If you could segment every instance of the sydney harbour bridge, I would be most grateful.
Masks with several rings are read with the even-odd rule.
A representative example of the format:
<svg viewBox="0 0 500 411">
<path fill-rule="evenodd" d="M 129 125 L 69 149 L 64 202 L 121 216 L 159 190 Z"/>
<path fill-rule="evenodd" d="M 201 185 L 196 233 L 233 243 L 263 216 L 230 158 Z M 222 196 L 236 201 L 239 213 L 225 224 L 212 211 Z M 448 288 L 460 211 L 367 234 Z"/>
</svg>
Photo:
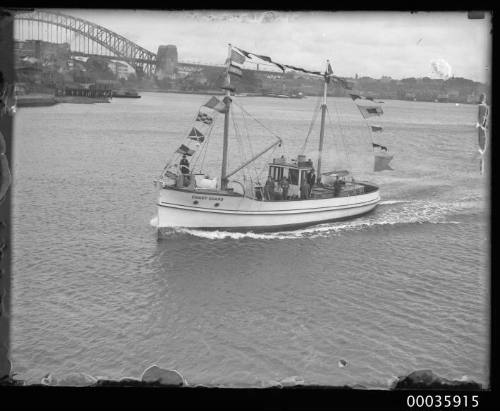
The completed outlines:
<svg viewBox="0 0 500 411">
<path fill-rule="evenodd" d="M 42 10 L 33 11 L 15 11 L 14 38 L 19 41 L 34 40 L 63 44 L 69 44 L 72 55 L 86 56 L 90 57 L 95 56 L 115 59 L 127 62 L 138 71 L 148 76 L 154 75 L 159 62 L 156 54 L 138 45 L 124 37 L 104 27 L 84 19 L 54 11 Z"/>
</svg>

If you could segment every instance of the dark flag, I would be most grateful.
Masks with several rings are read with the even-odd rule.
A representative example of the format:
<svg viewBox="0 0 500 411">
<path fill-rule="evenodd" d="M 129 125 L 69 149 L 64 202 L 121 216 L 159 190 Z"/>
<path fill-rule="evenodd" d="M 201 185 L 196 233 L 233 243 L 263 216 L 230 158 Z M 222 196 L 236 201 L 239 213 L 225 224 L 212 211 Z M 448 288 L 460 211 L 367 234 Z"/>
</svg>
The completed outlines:
<svg viewBox="0 0 500 411">
<path fill-rule="evenodd" d="M 380 126 L 378 126 L 372 125 L 371 128 L 372 132 L 380 132 L 384 129 Z"/>
<path fill-rule="evenodd" d="M 191 156 L 194 154 L 195 150 L 190 149 L 186 146 L 183 143 L 176 151 L 176 153 L 183 154 L 190 156 Z"/>
<path fill-rule="evenodd" d="M 321 72 L 313 71 L 306 70 L 302 68 L 293 66 L 291 65 L 283 65 L 283 66 L 293 70 L 296 71 L 305 72 L 303 73 L 317 75 L 322 75 L 322 73 Z"/>
<path fill-rule="evenodd" d="M 193 127 L 188 137 L 192 140 L 193 140 L 197 141 L 201 143 L 203 142 L 205 138 L 203 134 L 198 130 L 194 127 Z"/>
<path fill-rule="evenodd" d="M 333 73 L 333 71 L 331 65 L 329 61 L 327 61 L 327 69 L 324 74 L 325 80 L 328 83 L 330 83 L 330 77 Z"/>
<path fill-rule="evenodd" d="M 211 125 L 213 122 L 213 118 L 206 114 L 200 111 L 197 116 L 196 121 L 199 121 L 205 123 L 203 124 Z"/>
<path fill-rule="evenodd" d="M 393 155 L 391 155 L 384 153 L 377 153 L 376 155 L 375 153 L 374 164 L 374 171 L 376 172 L 386 170 L 393 170 L 393 169 L 389 164 L 392 159 L 393 159 Z"/>
<path fill-rule="evenodd" d="M 327 73 L 329 75 L 333 74 L 333 71 L 330 63 L 328 60 Z"/>
</svg>

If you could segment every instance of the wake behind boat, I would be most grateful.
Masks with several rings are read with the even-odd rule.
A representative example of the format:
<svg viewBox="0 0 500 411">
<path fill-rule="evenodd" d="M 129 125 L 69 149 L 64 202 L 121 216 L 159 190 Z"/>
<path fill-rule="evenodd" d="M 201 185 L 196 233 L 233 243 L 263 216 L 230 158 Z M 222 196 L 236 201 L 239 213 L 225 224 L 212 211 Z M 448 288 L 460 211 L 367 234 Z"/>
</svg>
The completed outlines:
<svg viewBox="0 0 500 411">
<path fill-rule="evenodd" d="M 283 155 L 267 163 L 267 172 L 253 177 L 245 173 L 257 160 L 283 144 L 283 138 L 274 135 L 275 141 L 232 170 L 228 170 L 229 129 L 235 89 L 231 85 L 231 76 L 242 77 L 241 65 L 246 59 L 261 58 L 271 61 L 269 57 L 256 55 L 229 45 L 226 73 L 225 96 L 222 101 L 213 96 L 199 111 L 195 120 L 208 128 L 204 133 L 194 126 L 188 136 L 188 142 L 178 148 L 155 183 L 159 189 L 158 208 L 158 231 L 179 227 L 209 229 L 267 231 L 289 229 L 360 216 L 373 210 L 380 201 L 379 187 L 372 183 L 356 181 L 346 169 L 323 172 L 322 163 L 327 107 L 327 88 L 331 80 L 346 86 L 345 80 L 334 76 L 329 61 L 324 73 L 308 72 L 322 78 L 324 82 L 318 154 L 315 170 L 313 161 L 305 157 L 305 144 L 302 152 L 291 159 Z M 217 113 L 224 114 L 224 122 L 220 178 L 210 178 L 203 168 L 209 139 Z M 206 113 L 207 109 L 212 111 L 216 116 Z M 305 70 L 290 66 L 284 66 L 292 69 Z M 189 162 L 188 157 L 193 159 L 193 166 Z M 238 140 L 237 145 L 241 148 L 242 142 Z M 267 178 L 264 182 L 262 174 Z"/>
</svg>

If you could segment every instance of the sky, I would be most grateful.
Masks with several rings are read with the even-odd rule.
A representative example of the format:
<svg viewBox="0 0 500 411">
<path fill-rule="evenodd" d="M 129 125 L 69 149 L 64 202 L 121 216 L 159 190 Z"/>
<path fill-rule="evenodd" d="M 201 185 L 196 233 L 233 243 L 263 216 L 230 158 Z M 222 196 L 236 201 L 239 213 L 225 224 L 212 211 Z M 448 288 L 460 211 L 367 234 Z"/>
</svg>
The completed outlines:
<svg viewBox="0 0 500 411">
<path fill-rule="evenodd" d="M 451 75 L 483 82 L 488 81 L 490 76 L 491 36 L 491 16 L 487 12 L 485 20 L 467 19 L 467 12 L 347 12 L 209 11 L 82 10 L 58 10 L 103 26 L 156 53 L 159 45 L 176 44 L 180 61 L 223 64 L 227 56 L 228 42 L 247 51 L 271 57 L 274 61 L 319 71 L 324 70 L 326 58 L 331 61 L 334 75 L 352 77 L 356 75 L 377 78 L 389 76 L 395 79 L 410 77 L 424 77 L 439 78 L 432 66 L 433 61 L 445 61 L 451 67 Z"/>
</svg>

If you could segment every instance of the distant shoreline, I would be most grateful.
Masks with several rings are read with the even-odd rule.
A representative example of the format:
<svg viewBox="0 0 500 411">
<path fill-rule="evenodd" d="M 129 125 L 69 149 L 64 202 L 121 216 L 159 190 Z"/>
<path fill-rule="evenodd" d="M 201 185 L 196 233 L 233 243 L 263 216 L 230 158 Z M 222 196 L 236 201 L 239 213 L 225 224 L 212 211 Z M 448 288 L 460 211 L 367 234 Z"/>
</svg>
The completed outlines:
<svg viewBox="0 0 500 411">
<path fill-rule="evenodd" d="M 182 94 L 205 95 L 224 95 L 223 92 L 214 90 L 210 91 L 193 91 L 171 90 L 157 90 L 145 89 L 137 88 L 136 90 L 139 92 L 173 94 Z M 467 105 L 474 105 L 478 103 L 470 102 L 430 101 L 424 100 L 412 100 L 392 98 L 385 98 L 379 97 L 374 100 L 389 101 L 421 102 L 427 103 L 454 104 Z M 240 94 L 236 94 L 236 97 L 254 97 L 277 98 L 282 99 L 284 98 L 272 95 L 266 95 L 255 93 L 242 93 Z M 309 95 L 305 94 L 303 98 L 320 97 L 319 95 Z M 343 98 L 350 99 L 350 96 L 327 96 L 330 97 Z M 290 100 L 297 100 L 297 98 L 289 97 Z"/>
<path fill-rule="evenodd" d="M 77 96 L 57 96 L 50 94 L 35 94 L 17 95 L 17 107 L 35 107 L 50 106 L 62 103 L 83 104 L 106 103 L 110 103 L 110 99 L 101 99 L 89 97 Z M 154 93 L 173 94 L 208 95 L 216 95 L 221 96 L 225 94 L 217 90 L 186 91 L 184 90 L 159 90 L 143 89 L 137 88 L 138 92 Z M 460 102 L 460 103 L 442 101 L 404 100 L 398 99 L 380 98 L 380 100 L 387 101 L 400 101 L 417 102 L 466 105 L 473 105 L 477 103 Z M 264 95 L 256 93 L 242 93 L 235 97 L 254 97 L 275 98 L 284 99 L 282 97 L 271 95 Z M 314 95 L 306 95 L 305 98 L 310 97 L 319 97 Z M 298 98 L 288 97 L 292 100 L 296 100 Z M 350 98 L 343 96 L 337 96 L 341 98 Z"/>
</svg>

